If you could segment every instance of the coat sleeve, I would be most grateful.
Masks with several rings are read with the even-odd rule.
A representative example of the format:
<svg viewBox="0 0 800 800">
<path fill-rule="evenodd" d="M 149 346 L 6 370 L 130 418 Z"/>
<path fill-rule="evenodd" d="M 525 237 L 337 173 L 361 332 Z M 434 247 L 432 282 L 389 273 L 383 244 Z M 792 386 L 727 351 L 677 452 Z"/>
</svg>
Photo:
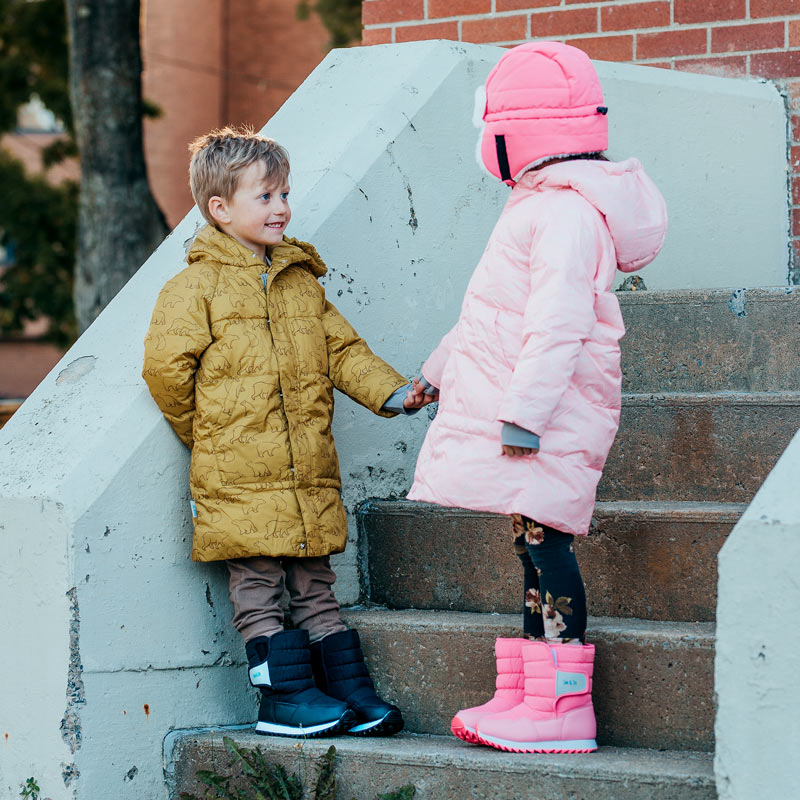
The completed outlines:
<svg viewBox="0 0 800 800">
<path fill-rule="evenodd" d="M 326 337 L 330 377 L 335 387 L 374 413 L 387 417 L 396 416 L 393 412 L 381 411 L 383 405 L 396 390 L 408 384 L 408 380 L 372 352 L 369 347 L 340 312 L 327 300 L 322 319 Z"/>
<path fill-rule="evenodd" d="M 438 389 L 441 387 L 441 383 L 443 372 L 457 335 L 458 323 L 442 338 L 439 344 L 424 363 L 421 370 L 423 377 L 433 386 Z"/>
<path fill-rule="evenodd" d="M 506 388 L 498 414 L 499 421 L 512 423 L 544 438 L 550 420 L 572 378 L 580 352 L 596 321 L 594 306 L 594 279 L 597 266 L 599 226 L 603 224 L 596 211 L 584 202 L 579 205 L 553 208 L 546 219 L 538 222 L 533 232 L 530 254 L 530 272 L 531 290 L 524 314 L 522 347 L 509 384 Z"/>
<path fill-rule="evenodd" d="M 192 427 L 195 409 L 194 385 L 198 359 L 212 341 L 208 311 L 200 281 L 188 279 L 188 269 L 165 284 L 158 297 L 144 344 L 144 356 L 143 377 L 154 400 L 179 438 L 191 449 L 193 443 Z"/>
</svg>

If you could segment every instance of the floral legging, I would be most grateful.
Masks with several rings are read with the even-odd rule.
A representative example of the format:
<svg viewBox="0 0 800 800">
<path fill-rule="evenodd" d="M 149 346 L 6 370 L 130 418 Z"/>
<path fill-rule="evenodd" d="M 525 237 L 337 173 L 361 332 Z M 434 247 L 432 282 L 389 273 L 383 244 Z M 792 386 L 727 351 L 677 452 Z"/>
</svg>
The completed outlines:
<svg viewBox="0 0 800 800">
<path fill-rule="evenodd" d="M 558 639 L 565 642 L 575 639 L 584 640 L 587 618 L 585 589 L 573 548 L 573 536 L 536 523 L 530 518 L 520 515 L 511 515 L 515 550 L 522 563 L 524 572 L 524 596 L 523 627 L 524 635 L 528 638 Z"/>
</svg>

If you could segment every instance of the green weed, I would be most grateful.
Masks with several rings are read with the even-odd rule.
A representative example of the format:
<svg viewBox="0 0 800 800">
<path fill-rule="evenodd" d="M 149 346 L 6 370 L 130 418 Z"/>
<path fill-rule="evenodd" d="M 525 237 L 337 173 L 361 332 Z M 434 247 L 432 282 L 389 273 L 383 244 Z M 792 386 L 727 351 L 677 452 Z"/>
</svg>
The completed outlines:
<svg viewBox="0 0 800 800">
<path fill-rule="evenodd" d="M 202 796 L 186 792 L 180 794 L 181 800 L 302 800 L 304 796 L 302 783 L 296 774 L 289 776 L 282 765 L 269 763 L 262 748 L 251 749 L 238 747 L 230 737 L 223 737 L 224 747 L 230 758 L 225 774 L 210 770 L 198 770 L 195 777 L 208 788 Z M 316 779 L 312 794 L 313 800 L 338 800 L 335 767 L 336 748 L 332 745 L 321 758 L 316 768 Z M 396 791 L 377 795 L 375 800 L 411 800 L 417 791 L 413 785 L 407 785 Z M 38 796 L 31 796 L 31 800 L 38 800 Z M 238 788 L 243 784 L 247 784 L 245 788 Z"/>
</svg>

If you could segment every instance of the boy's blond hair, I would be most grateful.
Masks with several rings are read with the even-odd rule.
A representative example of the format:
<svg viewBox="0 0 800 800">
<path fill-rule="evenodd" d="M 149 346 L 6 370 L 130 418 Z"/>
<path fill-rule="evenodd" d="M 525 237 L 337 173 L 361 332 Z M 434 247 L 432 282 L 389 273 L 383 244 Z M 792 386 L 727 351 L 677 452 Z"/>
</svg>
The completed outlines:
<svg viewBox="0 0 800 800">
<path fill-rule="evenodd" d="M 256 134 L 251 127 L 225 127 L 196 138 L 188 147 L 192 155 L 189 168 L 190 187 L 195 201 L 205 219 L 213 225 L 217 225 L 209 212 L 208 205 L 211 197 L 218 196 L 229 201 L 236 190 L 241 172 L 255 162 L 260 161 L 264 163 L 266 183 L 271 184 L 288 182 L 289 170 L 289 157 L 287 151 L 274 140 Z"/>
</svg>

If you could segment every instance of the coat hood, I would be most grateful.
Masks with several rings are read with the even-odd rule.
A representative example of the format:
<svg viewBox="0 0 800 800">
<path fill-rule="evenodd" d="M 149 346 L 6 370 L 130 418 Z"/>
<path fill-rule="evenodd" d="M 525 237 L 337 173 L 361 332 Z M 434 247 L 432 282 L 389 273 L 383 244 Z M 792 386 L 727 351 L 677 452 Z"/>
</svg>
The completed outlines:
<svg viewBox="0 0 800 800">
<path fill-rule="evenodd" d="M 536 191 L 547 189 L 571 189 L 578 192 L 602 214 L 610 232 L 616 251 L 618 270 L 628 273 L 641 269 L 654 259 L 663 245 L 667 228 L 667 212 L 663 197 L 638 160 L 633 158 L 620 162 L 613 162 L 577 159 L 557 163 L 525 173 L 517 186 Z"/>
<path fill-rule="evenodd" d="M 252 263 L 253 255 L 251 251 L 227 234 L 215 228 L 209 224 L 200 230 L 193 241 L 187 256 L 187 263 L 191 264 L 198 261 L 207 260 L 234 266 L 246 266 Z M 284 237 L 282 242 L 268 249 L 273 263 L 288 266 L 292 264 L 300 264 L 306 268 L 317 278 L 326 274 L 327 267 L 312 244 L 292 238 Z"/>
</svg>

